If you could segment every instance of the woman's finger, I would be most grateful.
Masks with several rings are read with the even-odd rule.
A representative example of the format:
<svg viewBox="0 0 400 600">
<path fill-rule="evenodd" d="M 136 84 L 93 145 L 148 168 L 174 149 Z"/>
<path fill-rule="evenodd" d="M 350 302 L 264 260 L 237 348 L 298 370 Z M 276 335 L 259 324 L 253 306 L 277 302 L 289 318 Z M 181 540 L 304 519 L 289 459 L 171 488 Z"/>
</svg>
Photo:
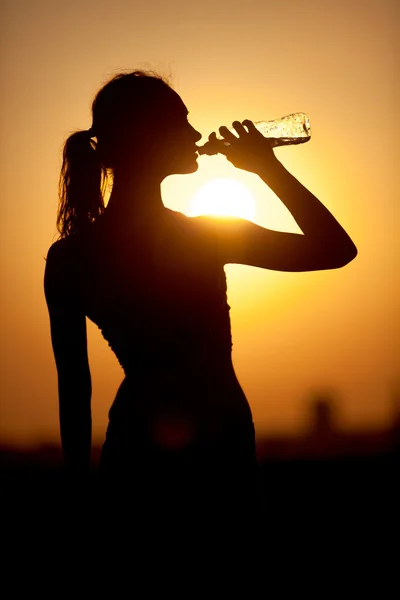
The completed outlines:
<svg viewBox="0 0 400 600">
<path fill-rule="evenodd" d="M 249 133 L 253 134 L 256 133 L 260 134 L 260 133 L 256 128 L 254 124 L 251 120 L 247 119 L 242 122 L 242 125 L 246 126 L 249 132 Z"/>
<path fill-rule="evenodd" d="M 222 137 L 227 141 L 234 141 L 238 139 L 238 136 L 237 136 L 233 133 L 225 126 L 221 126 L 219 129 L 219 132 Z"/>
<path fill-rule="evenodd" d="M 238 121 L 234 121 L 232 124 L 233 128 L 236 130 L 239 135 L 239 136 L 246 135 L 248 133 L 244 127 L 243 124 Z"/>
</svg>

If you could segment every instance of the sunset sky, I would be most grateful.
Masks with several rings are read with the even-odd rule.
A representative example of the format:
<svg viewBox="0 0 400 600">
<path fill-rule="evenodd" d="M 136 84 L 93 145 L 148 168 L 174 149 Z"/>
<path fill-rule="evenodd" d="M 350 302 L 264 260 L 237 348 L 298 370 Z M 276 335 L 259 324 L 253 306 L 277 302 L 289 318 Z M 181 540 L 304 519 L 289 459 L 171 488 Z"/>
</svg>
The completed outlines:
<svg viewBox="0 0 400 600">
<path fill-rule="evenodd" d="M 168 76 L 190 111 L 190 121 L 206 138 L 210 132 L 235 120 L 268 120 L 300 110 L 309 114 L 313 136 L 308 144 L 277 149 L 276 154 L 285 166 L 330 209 L 358 246 L 359 256 L 344 269 L 306 273 L 282 273 L 235 265 L 226 266 L 233 335 L 233 358 L 237 375 L 252 408 L 257 434 L 301 432 L 307 425 L 313 396 L 326 393 L 334 398 L 338 424 L 344 428 L 386 427 L 394 416 L 396 390 L 400 390 L 400 290 L 399 247 L 400 197 L 397 183 L 399 132 L 398 118 L 399 6 L 398 0 L 288 0 L 284 2 L 265 0 L 206 0 L 194 3 L 184 0 L 113 0 L 2 0 L 1 5 L 1 111 L 0 115 L 1 229 L 1 253 L 0 442 L 21 445 L 59 440 L 57 382 L 43 287 L 44 259 L 57 234 L 55 225 L 62 144 L 71 132 L 91 125 L 90 107 L 94 96 L 107 79 L 121 70 L 151 67 Z M 290 214 L 256 175 L 235 169 L 224 157 L 201 156 L 196 174 L 169 177 L 162 185 L 165 206 L 190 214 L 195 193 L 213 178 L 231 178 L 245 185 L 255 199 L 255 223 L 272 229 L 299 231 Z M 124 374 L 95 325 L 88 323 L 88 344 L 93 387 L 92 404 L 94 441 L 102 441 L 107 423 L 107 413 Z"/>
</svg>

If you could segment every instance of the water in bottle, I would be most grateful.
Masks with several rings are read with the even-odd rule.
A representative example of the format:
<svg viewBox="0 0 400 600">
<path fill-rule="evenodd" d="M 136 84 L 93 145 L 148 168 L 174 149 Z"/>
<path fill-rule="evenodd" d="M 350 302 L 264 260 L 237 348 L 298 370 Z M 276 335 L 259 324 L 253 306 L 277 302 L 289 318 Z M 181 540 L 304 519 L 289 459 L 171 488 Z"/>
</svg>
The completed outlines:
<svg viewBox="0 0 400 600">
<path fill-rule="evenodd" d="M 269 139 L 273 147 L 303 143 L 308 141 L 311 136 L 311 131 L 309 119 L 306 114 L 302 112 L 297 112 L 275 120 L 254 122 L 256 129 L 264 136 Z M 217 143 L 210 142 L 206 142 L 202 147 L 198 147 L 198 153 L 201 154 L 213 155 L 218 153 L 222 139 L 217 137 Z M 230 146 L 229 141 L 223 141 L 224 146 Z M 228 130 L 236 134 L 234 127 Z"/>
</svg>

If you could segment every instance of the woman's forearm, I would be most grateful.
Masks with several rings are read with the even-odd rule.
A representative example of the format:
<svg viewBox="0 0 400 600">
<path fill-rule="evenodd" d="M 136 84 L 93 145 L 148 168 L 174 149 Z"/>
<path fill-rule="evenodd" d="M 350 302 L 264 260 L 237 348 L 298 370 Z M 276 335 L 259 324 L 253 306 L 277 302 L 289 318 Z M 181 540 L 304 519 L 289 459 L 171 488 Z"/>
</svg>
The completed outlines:
<svg viewBox="0 0 400 600">
<path fill-rule="evenodd" d="M 70 470 L 75 472 L 85 473 L 89 472 L 91 463 L 91 440 L 92 434 L 91 411 L 91 391 L 87 390 L 80 391 L 76 389 L 64 388 L 59 389 L 59 403 L 60 429 L 62 446 L 66 467 Z"/>
<path fill-rule="evenodd" d="M 324 205 L 291 174 L 277 159 L 273 165 L 268 164 L 268 168 L 257 173 L 261 178 L 279 198 L 288 209 L 304 234 L 312 237 L 324 244 L 333 245 L 351 259 L 356 256 L 357 250 L 351 239 L 343 228 Z"/>
</svg>

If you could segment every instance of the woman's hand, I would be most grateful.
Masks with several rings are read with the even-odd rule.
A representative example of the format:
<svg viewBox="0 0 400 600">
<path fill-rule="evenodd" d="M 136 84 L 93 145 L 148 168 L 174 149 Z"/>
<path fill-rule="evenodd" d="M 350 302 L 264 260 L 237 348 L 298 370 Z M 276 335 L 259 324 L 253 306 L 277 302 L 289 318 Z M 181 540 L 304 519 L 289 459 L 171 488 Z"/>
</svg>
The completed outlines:
<svg viewBox="0 0 400 600">
<path fill-rule="evenodd" d="M 242 123 L 235 121 L 231 124 L 237 133 L 237 136 L 224 126 L 219 128 L 219 132 L 223 139 L 219 141 L 214 131 L 208 138 L 211 143 L 218 143 L 219 149 L 219 153 L 224 154 L 229 161 L 236 167 L 251 172 L 257 173 L 264 172 L 274 166 L 278 162 L 273 151 L 273 144 L 258 131 L 252 121 L 245 119 Z M 229 142 L 229 146 L 224 144 Z"/>
</svg>

